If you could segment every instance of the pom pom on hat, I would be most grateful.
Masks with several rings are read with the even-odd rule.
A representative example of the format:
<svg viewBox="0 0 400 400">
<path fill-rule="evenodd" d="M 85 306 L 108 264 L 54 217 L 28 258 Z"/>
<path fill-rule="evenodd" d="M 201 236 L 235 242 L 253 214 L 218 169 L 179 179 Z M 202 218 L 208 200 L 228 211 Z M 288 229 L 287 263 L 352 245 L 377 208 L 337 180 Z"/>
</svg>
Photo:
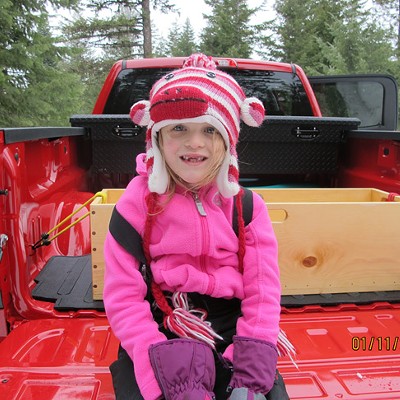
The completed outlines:
<svg viewBox="0 0 400 400">
<path fill-rule="evenodd" d="M 215 63 L 212 58 L 201 53 L 197 53 L 193 54 L 188 58 L 185 61 L 182 68 L 191 67 L 196 67 L 210 69 L 210 70 L 217 69 L 217 67 Z"/>
<path fill-rule="evenodd" d="M 240 119 L 249 126 L 257 127 L 263 123 L 265 111 L 262 102 L 254 97 L 247 98 L 242 89 L 233 77 L 226 73 L 217 69 L 216 64 L 212 58 L 197 52 L 184 61 L 183 68 L 171 72 L 167 74 L 153 85 L 150 94 L 150 99 L 137 102 L 131 107 L 130 116 L 133 122 L 139 125 L 148 127 L 146 138 L 147 155 L 146 159 L 149 178 L 149 191 L 163 195 L 167 189 L 169 181 L 167 170 L 157 143 L 157 136 L 161 128 L 174 123 L 196 122 L 201 123 L 209 123 L 219 131 L 226 144 L 227 151 L 216 180 L 219 191 L 225 197 L 230 197 L 235 195 L 241 190 L 238 182 L 239 176 L 236 148 L 239 137 Z"/>
<path fill-rule="evenodd" d="M 265 113 L 263 105 L 260 100 L 254 97 L 245 99 L 241 106 L 241 117 L 244 123 L 250 126 L 255 127 L 260 126 L 263 122 Z"/>
<path fill-rule="evenodd" d="M 149 125 L 150 121 L 150 102 L 146 100 L 144 100 L 136 103 L 131 107 L 130 112 L 130 117 L 134 123 L 140 126 L 145 126 Z"/>
</svg>

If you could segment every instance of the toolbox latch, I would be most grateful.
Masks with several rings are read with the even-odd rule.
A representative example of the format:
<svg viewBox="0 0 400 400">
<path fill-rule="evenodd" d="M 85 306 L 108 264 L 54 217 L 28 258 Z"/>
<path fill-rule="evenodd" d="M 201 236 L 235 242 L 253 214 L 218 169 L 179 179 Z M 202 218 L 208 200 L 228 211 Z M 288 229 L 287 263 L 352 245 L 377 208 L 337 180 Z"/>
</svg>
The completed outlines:
<svg viewBox="0 0 400 400">
<path fill-rule="evenodd" d="M 293 135 L 302 140 L 312 140 L 319 136 L 319 129 L 316 127 L 303 127 L 297 126 L 292 130 Z"/>
<path fill-rule="evenodd" d="M 131 138 L 136 137 L 143 131 L 138 127 L 122 127 L 118 125 L 112 129 L 113 136 L 114 135 L 120 138 Z"/>
</svg>

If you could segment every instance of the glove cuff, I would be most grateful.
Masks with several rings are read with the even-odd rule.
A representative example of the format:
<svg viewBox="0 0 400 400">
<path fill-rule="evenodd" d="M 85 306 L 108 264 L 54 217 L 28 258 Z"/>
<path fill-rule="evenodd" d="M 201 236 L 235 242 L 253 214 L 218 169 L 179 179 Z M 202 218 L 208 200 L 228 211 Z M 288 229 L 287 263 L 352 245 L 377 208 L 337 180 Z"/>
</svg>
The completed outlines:
<svg viewBox="0 0 400 400">
<path fill-rule="evenodd" d="M 230 385 L 233 389 L 238 388 L 247 388 L 256 393 L 267 394 L 271 389 L 275 379 L 278 354 L 276 346 L 269 342 L 257 339 L 239 336 L 233 338 L 234 347 L 233 356 L 233 368 L 234 370 Z"/>
</svg>

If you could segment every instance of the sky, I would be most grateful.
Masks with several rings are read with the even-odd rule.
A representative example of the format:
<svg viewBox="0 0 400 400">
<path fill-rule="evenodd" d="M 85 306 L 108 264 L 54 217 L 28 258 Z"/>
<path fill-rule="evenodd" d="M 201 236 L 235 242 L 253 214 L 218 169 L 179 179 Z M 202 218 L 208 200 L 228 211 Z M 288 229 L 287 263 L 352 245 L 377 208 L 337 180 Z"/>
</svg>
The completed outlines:
<svg viewBox="0 0 400 400">
<path fill-rule="evenodd" d="M 210 12 L 210 8 L 201 0 L 173 0 L 173 2 L 180 11 L 180 17 L 177 13 L 163 14 L 159 12 L 154 12 L 152 15 L 152 23 L 156 26 L 160 36 L 165 37 L 168 35 L 169 30 L 172 26 L 172 24 L 177 23 L 181 26 L 185 23 L 188 17 L 193 29 L 197 35 L 205 27 L 205 22 L 203 19 L 203 14 Z M 261 11 L 254 16 L 256 18 L 250 22 L 255 23 L 264 21 L 270 18 L 273 14 L 273 1 L 255 0 L 248 0 L 247 3 L 250 8 L 254 8 L 266 3 L 268 3 L 263 7 L 265 11 Z"/>
</svg>

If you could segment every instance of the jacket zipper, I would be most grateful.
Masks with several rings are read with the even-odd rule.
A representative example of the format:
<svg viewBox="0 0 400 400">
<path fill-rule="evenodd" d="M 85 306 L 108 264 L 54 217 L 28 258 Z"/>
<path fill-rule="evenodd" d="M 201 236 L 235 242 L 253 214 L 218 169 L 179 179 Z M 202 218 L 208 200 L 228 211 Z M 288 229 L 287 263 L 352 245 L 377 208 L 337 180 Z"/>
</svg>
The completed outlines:
<svg viewBox="0 0 400 400">
<path fill-rule="evenodd" d="M 195 202 L 196 207 L 198 211 L 201 216 L 207 216 L 207 215 L 204 208 L 202 203 L 199 197 L 198 193 L 194 192 L 193 194 L 193 198 Z"/>
<path fill-rule="evenodd" d="M 206 218 L 200 218 L 201 225 L 202 231 L 202 253 L 203 253 L 200 257 L 200 265 L 202 272 L 206 273 L 206 269 L 205 260 L 206 258 L 204 254 L 208 253 L 209 249 L 209 234 L 207 220 Z M 193 198 L 195 202 L 196 207 L 201 217 L 207 216 L 206 212 L 200 199 L 198 193 L 193 193 Z M 214 283 L 213 278 L 210 278 L 209 284 L 207 288 L 207 293 L 212 293 L 214 289 Z"/>
</svg>

